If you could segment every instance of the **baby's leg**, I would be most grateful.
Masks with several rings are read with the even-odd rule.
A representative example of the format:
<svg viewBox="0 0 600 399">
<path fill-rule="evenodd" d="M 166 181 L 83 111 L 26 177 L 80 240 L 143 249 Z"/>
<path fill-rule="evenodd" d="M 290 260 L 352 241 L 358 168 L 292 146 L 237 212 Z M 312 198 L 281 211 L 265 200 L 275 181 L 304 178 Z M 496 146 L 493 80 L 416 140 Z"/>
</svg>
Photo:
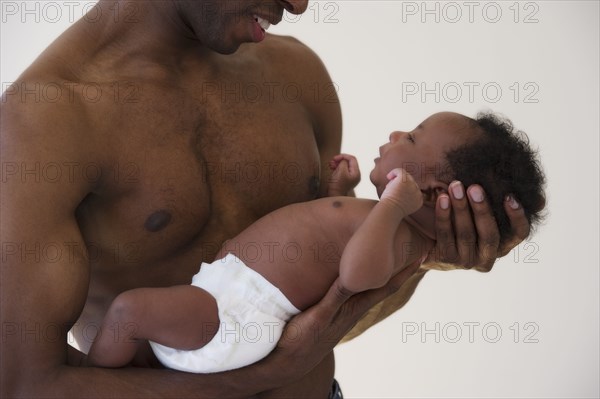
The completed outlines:
<svg viewBox="0 0 600 399">
<path fill-rule="evenodd" d="M 134 357 L 143 340 L 150 340 L 169 347 L 186 350 L 199 349 L 209 342 L 217 332 L 219 323 L 217 304 L 213 296 L 204 290 L 194 286 L 187 285 L 164 288 L 143 288 L 123 292 L 111 304 L 99 333 L 90 350 L 88 360 L 89 364 L 106 367 L 120 367 L 129 364 Z"/>
</svg>

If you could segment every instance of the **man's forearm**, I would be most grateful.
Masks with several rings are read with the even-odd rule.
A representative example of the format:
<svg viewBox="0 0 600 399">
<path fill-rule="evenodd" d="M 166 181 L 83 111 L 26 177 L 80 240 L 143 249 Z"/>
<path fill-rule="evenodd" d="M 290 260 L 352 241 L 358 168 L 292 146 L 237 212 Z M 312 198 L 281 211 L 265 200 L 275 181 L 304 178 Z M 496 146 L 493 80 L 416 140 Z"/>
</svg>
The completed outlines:
<svg viewBox="0 0 600 399">
<path fill-rule="evenodd" d="M 343 338 L 341 342 L 347 342 L 360 335 L 365 331 L 386 318 L 404 306 L 410 299 L 414 293 L 417 287 L 427 272 L 428 271 L 421 268 L 410 277 L 400 288 L 400 289 L 370 309 L 358 322 L 350 332 Z"/>
<path fill-rule="evenodd" d="M 301 378 L 284 386 L 260 393 L 256 397 L 260 399 L 283 398 L 326 398 L 331 388 L 335 371 L 334 356 L 332 351 L 322 362 Z"/>
<path fill-rule="evenodd" d="M 163 369 L 131 368 L 116 369 L 96 368 L 88 368 L 87 371 L 73 370 L 86 364 L 86 355 L 69 345 L 68 370 L 73 372 L 73 376 L 65 376 L 63 382 L 55 381 L 53 389 L 43 390 L 47 394 L 53 390 L 62 397 L 69 397 L 69 392 L 77 392 L 88 397 L 101 397 L 107 395 L 125 395 L 129 397 L 184 397 L 188 396 L 198 398 L 208 397 L 231 398 L 257 397 L 262 399 L 284 397 L 320 397 L 330 389 L 334 373 L 334 358 L 332 352 L 318 365 L 304 375 L 297 375 L 293 369 L 277 362 L 286 360 L 280 356 L 271 356 L 260 362 L 244 368 L 221 373 L 209 374 L 192 374 Z M 70 385 L 70 378 L 82 379 L 93 382 L 80 389 L 78 385 Z M 103 387 L 114 385 L 115 379 L 119 385 L 112 386 L 110 390 Z M 159 387 L 153 387 L 155 382 Z"/>
<path fill-rule="evenodd" d="M 21 378 L 21 384 L 14 384 L 11 388 L 3 387 L 3 397 L 12 398 L 42 398 L 47 397 L 58 398 L 89 398 L 126 397 L 130 398 L 189 397 L 204 397 L 202 391 L 194 392 L 195 381 L 191 379 L 185 379 L 168 370 L 159 370 L 135 368 L 117 369 L 108 369 L 62 366 L 44 375 L 28 374 L 26 378 Z M 208 392 L 206 397 L 211 396 Z"/>
<path fill-rule="evenodd" d="M 258 364 L 255 371 L 252 366 L 245 368 L 222 373 L 208 374 L 194 374 L 165 369 L 136 368 L 132 367 L 116 369 L 68 366 L 64 365 L 41 376 L 30 372 L 25 373 L 30 381 L 20 377 L 21 384 L 4 391 L 2 396 L 8 398 L 19 397 L 104 398 L 108 397 L 147 398 L 238 398 L 251 397 L 257 394 L 280 386 L 276 370 L 267 371 Z"/>
</svg>

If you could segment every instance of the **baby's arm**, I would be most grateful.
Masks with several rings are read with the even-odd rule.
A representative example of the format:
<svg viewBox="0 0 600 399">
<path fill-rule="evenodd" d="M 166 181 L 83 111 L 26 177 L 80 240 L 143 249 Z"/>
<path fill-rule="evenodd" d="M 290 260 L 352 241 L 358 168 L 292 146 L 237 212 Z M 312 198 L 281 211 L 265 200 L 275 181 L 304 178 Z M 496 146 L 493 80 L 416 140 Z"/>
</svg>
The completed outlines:
<svg viewBox="0 0 600 399">
<path fill-rule="evenodd" d="M 386 284 L 393 274 L 400 270 L 395 270 L 398 257 L 402 257 L 404 267 L 412 260 L 403 251 L 410 247 L 413 238 L 410 228 L 405 224 L 401 224 L 402 219 L 419 209 L 423 202 L 423 196 L 418 186 L 409 173 L 402 169 L 394 169 L 387 176 L 390 181 L 380 199 L 351 238 L 343 252 L 340 264 L 340 280 L 343 287 L 354 293 L 380 287 Z"/>
<path fill-rule="evenodd" d="M 328 187 L 327 197 L 342 196 L 348 196 L 360 181 L 361 177 L 357 160 L 354 156 L 346 154 L 338 154 L 330 161 L 329 165 L 331 172 Z"/>
<path fill-rule="evenodd" d="M 150 340 L 173 348 L 189 350 L 200 348 L 210 341 L 218 329 L 219 320 L 215 300 L 209 293 L 197 287 L 188 285 L 163 288 L 143 288 L 126 291 L 117 296 L 111 305 L 105 317 L 101 328 L 89 352 L 88 363 L 93 366 L 110 367 L 120 367 L 128 365 L 133 359 L 144 340 Z"/>
</svg>

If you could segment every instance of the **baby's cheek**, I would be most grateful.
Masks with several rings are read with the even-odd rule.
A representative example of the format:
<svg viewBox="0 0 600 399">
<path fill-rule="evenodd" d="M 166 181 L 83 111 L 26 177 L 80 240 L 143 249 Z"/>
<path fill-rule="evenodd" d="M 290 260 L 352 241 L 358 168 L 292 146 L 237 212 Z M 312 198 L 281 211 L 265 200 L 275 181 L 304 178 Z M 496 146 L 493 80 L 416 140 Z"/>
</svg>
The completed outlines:
<svg viewBox="0 0 600 399">
<path fill-rule="evenodd" d="M 443 163 L 423 162 L 404 162 L 403 167 L 413 178 L 422 189 L 425 189 L 429 182 L 439 180 L 443 180 L 444 176 L 446 176 L 448 172 L 447 167 Z"/>
<path fill-rule="evenodd" d="M 415 162 L 403 162 L 401 166 L 404 170 L 406 170 L 419 185 L 424 181 L 424 177 L 421 172 L 421 168 L 419 164 Z"/>
</svg>

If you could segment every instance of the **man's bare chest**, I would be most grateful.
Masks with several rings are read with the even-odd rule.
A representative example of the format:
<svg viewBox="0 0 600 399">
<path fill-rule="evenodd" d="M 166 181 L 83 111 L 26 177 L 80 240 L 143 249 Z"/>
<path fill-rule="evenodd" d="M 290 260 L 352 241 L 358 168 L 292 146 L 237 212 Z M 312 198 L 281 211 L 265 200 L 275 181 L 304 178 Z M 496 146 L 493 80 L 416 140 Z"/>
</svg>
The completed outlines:
<svg viewBox="0 0 600 399">
<path fill-rule="evenodd" d="M 140 85 L 138 97 L 129 103 L 109 107 L 104 124 L 106 138 L 104 151 L 110 152 L 110 162 L 102 166 L 102 183 L 99 191 L 85 200 L 78 213 L 86 241 L 96 247 L 98 263 L 115 267 L 149 265 L 180 254 L 196 252 L 199 247 L 210 246 L 207 256 L 226 239 L 236 234 L 259 217 L 284 205 L 314 198 L 318 193 L 320 174 L 320 160 L 311 122 L 301 104 L 269 97 L 253 102 L 231 93 L 225 98 L 202 91 L 203 83 L 197 83 L 186 90 Z"/>
</svg>

